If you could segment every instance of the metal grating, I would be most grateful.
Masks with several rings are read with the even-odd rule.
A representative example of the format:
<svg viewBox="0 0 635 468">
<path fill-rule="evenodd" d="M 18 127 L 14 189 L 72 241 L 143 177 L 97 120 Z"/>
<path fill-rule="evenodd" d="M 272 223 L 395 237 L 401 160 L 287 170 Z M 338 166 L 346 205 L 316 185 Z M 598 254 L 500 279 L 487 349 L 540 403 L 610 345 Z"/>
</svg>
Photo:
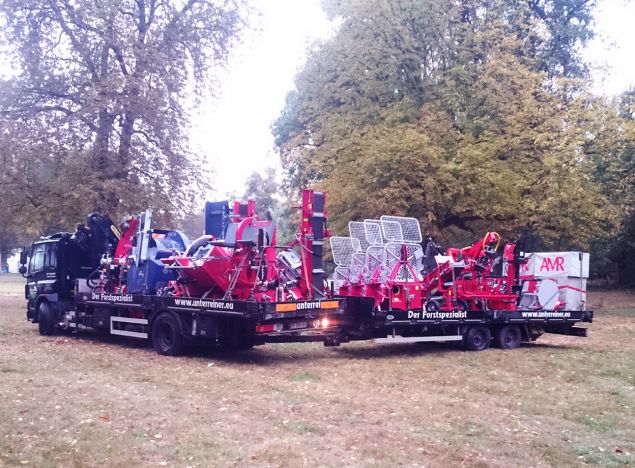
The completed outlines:
<svg viewBox="0 0 635 468">
<path fill-rule="evenodd" d="M 365 233 L 368 244 L 373 245 L 383 245 L 385 242 L 382 233 L 381 225 L 381 221 L 375 220 L 366 219 L 364 222 Z"/>
<path fill-rule="evenodd" d="M 382 227 L 385 222 L 396 222 L 400 224 L 402 229 L 403 239 L 404 242 L 418 243 L 422 243 L 422 235 L 419 221 L 415 218 L 383 215 L 381 217 Z"/>
<path fill-rule="evenodd" d="M 404 238 L 401 224 L 395 221 L 390 221 L 382 220 L 381 223 L 382 231 L 383 235 L 387 242 L 404 242 Z"/>
<path fill-rule="evenodd" d="M 335 236 L 330 238 L 330 242 L 334 263 L 339 266 L 347 266 L 351 265 L 353 254 L 360 252 L 361 248 L 359 240 L 351 237 L 341 237 Z"/>
<path fill-rule="evenodd" d="M 365 274 L 364 278 L 366 283 L 380 282 L 384 282 L 387 276 L 386 259 L 386 253 L 384 246 L 374 245 L 367 248 L 366 261 Z"/>
<path fill-rule="evenodd" d="M 359 240 L 362 252 L 367 250 L 369 243 L 366 238 L 366 233 L 365 229 L 364 222 L 358 221 L 350 221 L 349 224 L 349 229 L 350 237 L 354 238 Z"/>
<path fill-rule="evenodd" d="M 346 284 L 349 280 L 350 271 L 349 273 L 349 267 L 339 266 L 335 268 L 333 276 L 334 286 L 336 293 L 339 292 L 340 288 Z"/>
<path fill-rule="evenodd" d="M 354 253 L 352 256 L 352 261 L 349 267 L 349 279 L 351 283 L 358 283 L 364 278 L 366 262 L 366 253 Z"/>
<path fill-rule="evenodd" d="M 422 272 L 424 254 L 421 245 L 412 243 L 398 243 L 390 242 L 385 245 L 387 276 L 396 281 L 409 281 L 422 280 Z M 415 279 L 407 265 L 415 272 L 416 277 Z M 405 262 L 402 262 L 402 254 L 405 254 Z"/>
</svg>

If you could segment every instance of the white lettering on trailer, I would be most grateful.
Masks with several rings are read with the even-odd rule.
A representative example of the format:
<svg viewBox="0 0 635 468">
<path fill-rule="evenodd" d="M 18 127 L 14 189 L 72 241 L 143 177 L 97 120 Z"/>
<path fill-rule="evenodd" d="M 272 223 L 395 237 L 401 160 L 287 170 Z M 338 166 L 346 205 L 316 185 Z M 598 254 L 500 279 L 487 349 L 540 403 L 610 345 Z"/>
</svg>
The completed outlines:
<svg viewBox="0 0 635 468">
<path fill-rule="evenodd" d="M 570 318 L 572 313 L 568 312 L 545 311 L 524 311 L 521 313 L 523 318 Z"/>
<path fill-rule="evenodd" d="M 319 301 L 316 301 L 312 302 L 298 302 L 296 306 L 296 310 L 320 309 L 321 307 L 321 302 Z"/>
<path fill-rule="evenodd" d="M 234 304 L 231 302 L 224 302 L 212 300 L 192 299 L 188 299 L 174 298 L 175 305 L 179 306 L 221 310 L 234 310 Z"/>
<path fill-rule="evenodd" d="M 133 303 L 133 296 L 128 294 L 129 295 L 121 295 L 105 293 L 92 293 L 91 300 L 98 301 L 118 302 L 129 303 Z"/>
<path fill-rule="evenodd" d="M 451 311 L 447 312 L 439 311 L 430 311 L 432 312 L 425 311 L 423 319 L 463 319 L 467 318 L 467 311 Z"/>
</svg>

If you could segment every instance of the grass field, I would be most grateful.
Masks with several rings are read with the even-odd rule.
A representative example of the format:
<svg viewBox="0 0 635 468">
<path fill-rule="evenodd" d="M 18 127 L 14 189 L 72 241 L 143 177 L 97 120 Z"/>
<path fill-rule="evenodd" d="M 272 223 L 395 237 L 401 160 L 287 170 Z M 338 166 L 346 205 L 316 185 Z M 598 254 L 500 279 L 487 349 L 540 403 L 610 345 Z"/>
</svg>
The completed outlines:
<svg viewBox="0 0 635 468">
<path fill-rule="evenodd" d="M 478 353 L 466 353 L 450 346 L 346 344 L 334 349 L 312 344 L 268 345 L 234 355 L 200 351 L 180 358 L 161 357 L 145 345 L 121 339 L 100 339 L 91 335 L 40 337 L 36 326 L 25 321 L 22 283 L 14 276 L 0 274 L 0 466 L 349 466 L 575 466 L 597 464 L 608 466 L 635 465 L 635 294 L 623 292 L 594 293 L 589 302 L 597 311 L 588 338 L 545 335 L 537 342 L 509 352 L 493 349 Z"/>
</svg>

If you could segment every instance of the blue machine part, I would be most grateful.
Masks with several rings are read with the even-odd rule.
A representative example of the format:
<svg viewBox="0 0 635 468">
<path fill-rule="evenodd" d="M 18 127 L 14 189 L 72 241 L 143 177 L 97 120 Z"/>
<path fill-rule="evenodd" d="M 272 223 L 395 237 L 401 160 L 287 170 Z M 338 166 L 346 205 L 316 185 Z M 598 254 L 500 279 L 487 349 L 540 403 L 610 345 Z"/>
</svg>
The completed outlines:
<svg viewBox="0 0 635 468">
<path fill-rule="evenodd" d="M 205 216 L 205 235 L 212 235 L 218 239 L 224 239 L 229 221 L 229 205 L 228 201 L 219 201 L 217 202 L 206 202 L 204 214 Z"/>
<path fill-rule="evenodd" d="M 178 231 L 158 230 L 152 230 L 152 236 L 149 241 L 147 259 L 141 260 L 140 265 L 130 264 L 127 275 L 127 288 L 129 293 L 134 294 L 155 294 L 157 290 L 167 285 L 169 281 L 177 280 L 177 274 L 172 270 L 167 270 L 164 264 L 159 260 L 172 256 L 175 250 L 179 253 L 184 252 L 189 242 L 186 236 L 182 233 Z"/>
</svg>

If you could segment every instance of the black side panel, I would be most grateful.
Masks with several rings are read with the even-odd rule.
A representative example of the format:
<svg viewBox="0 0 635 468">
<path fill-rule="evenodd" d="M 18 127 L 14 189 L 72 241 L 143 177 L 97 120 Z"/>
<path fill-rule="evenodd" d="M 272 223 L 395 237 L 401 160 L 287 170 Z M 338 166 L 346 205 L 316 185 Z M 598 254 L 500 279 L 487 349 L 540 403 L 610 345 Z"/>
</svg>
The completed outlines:
<svg viewBox="0 0 635 468">
<path fill-rule="evenodd" d="M 316 298 L 323 297 L 324 281 L 323 256 L 323 245 L 324 239 L 323 235 L 325 227 L 324 225 L 325 219 L 324 215 L 325 199 L 323 192 L 314 192 L 313 207 L 313 216 L 311 220 L 311 224 L 314 236 L 312 251 L 312 264 L 313 268 L 312 277 L 312 285 L 314 292 Z"/>
<path fill-rule="evenodd" d="M 109 218 L 98 213 L 92 213 L 88 216 L 87 223 L 90 229 L 90 234 L 92 241 L 90 247 L 90 255 L 92 263 L 98 265 L 102 255 L 106 253 L 113 255 L 118 241 L 118 239 L 112 231 L 113 222 Z"/>
</svg>

